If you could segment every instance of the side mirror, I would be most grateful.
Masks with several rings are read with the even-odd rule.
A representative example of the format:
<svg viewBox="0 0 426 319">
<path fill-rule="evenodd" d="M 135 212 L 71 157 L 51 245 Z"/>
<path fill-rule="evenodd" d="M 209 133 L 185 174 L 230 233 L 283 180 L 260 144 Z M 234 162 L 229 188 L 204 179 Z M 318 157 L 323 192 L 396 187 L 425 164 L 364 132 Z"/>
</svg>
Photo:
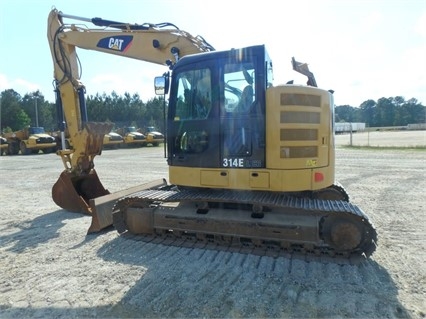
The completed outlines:
<svg viewBox="0 0 426 319">
<path fill-rule="evenodd" d="M 164 95 L 168 93 L 169 87 L 169 76 L 167 73 L 162 76 L 159 77 L 155 77 L 154 81 L 155 93 L 157 95 Z"/>
<path fill-rule="evenodd" d="M 165 77 L 161 76 L 162 77 L 155 77 L 154 84 L 155 90 L 155 94 L 158 95 L 164 95 L 165 93 Z"/>
</svg>

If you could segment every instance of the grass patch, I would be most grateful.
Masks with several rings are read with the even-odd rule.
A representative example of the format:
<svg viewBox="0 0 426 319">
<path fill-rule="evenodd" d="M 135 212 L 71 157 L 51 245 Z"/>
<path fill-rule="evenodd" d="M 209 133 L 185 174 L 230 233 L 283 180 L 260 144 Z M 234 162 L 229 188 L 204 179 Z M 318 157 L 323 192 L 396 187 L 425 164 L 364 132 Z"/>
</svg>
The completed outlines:
<svg viewBox="0 0 426 319">
<path fill-rule="evenodd" d="M 369 150 L 411 150 L 422 151 L 426 151 L 426 146 L 421 145 L 415 146 L 379 146 L 359 145 L 341 145 L 340 147 L 349 149 L 353 149 L 364 150 L 362 149 Z"/>
</svg>

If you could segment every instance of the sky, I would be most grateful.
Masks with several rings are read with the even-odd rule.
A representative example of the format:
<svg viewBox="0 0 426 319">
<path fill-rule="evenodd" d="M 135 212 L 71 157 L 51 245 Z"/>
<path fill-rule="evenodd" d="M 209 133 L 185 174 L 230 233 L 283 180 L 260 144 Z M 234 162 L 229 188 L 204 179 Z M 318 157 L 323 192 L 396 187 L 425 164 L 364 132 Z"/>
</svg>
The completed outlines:
<svg viewBox="0 0 426 319">
<path fill-rule="evenodd" d="M 47 38 L 47 20 L 50 10 L 54 7 L 65 14 L 88 18 L 99 17 L 105 19 L 129 23 L 153 23 L 170 22 L 193 35 L 201 35 L 217 50 L 223 50 L 261 44 L 265 44 L 274 66 L 274 85 L 285 84 L 289 79 L 301 84 L 306 84 L 306 78 L 292 70 L 291 58 L 307 63 L 314 74 L 319 87 L 334 90 L 335 104 L 357 106 L 368 99 L 377 100 L 383 97 L 403 96 L 406 100 L 414 98 L 426 106 L 426 0 L 304 0 L 294 1 L 260 0 L 118 0 L 0 0 L 0 92 L 10 88 L 23 95 L 39 90 L 49 102 L 54 102 L 53 82 L 53 64 Z M 86 88 L 87 95 L 116 93 L 122 95 L 126 92 L 139 95 L 144 102 L 154 97 L 153 77 L 161 75 L 168 69 L 164 66 L 88 50 L 76 49 L 82 65 L 82 81 Z M 89 27 L 95 27 L 89 23 L 84 23 Z"/>
</svg>

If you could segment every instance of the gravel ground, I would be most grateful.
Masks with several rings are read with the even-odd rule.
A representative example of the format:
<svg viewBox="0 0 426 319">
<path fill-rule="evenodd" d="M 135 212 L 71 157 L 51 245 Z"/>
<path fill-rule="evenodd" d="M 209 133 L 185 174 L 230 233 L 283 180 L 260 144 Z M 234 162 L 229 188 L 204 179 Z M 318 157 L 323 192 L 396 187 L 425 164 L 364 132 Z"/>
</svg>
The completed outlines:
<svg viewBox="0 0 426 319">
<path fill-rule="evenodd" d="M 67 212 L 57 207 L 51 199 L 51 188 L 63 169 L 60 159 L 55 154 L 0 157 L 0 189 L 2 218 L 0 222 L 0 318 L 79 318 L 86 317 L 109 318 L 124 317 L 177 318 L 246 318 L 250 317 L 299 318 L 426 318 L 425 226 L 426 152 L 421 150 L 368 150 L 337 147 L 337 177 L 351 196 L 351 201 L 365 211 L 376 226 L 379 238 L 378 249 L 369 260 L 357 266 L 307 261 L 289 257 L 274 258 L 191 248 L 170 247 L 118 236 L 114 229 L 86 236 L 91 217 Z M 96 167 L 102 183 L 112 192 L 167 176 L 167 168 L 162 148 L 151 148 L 108 150 L 96 159 Z M 414 145 L 424 145 L 425 137 L 424 131 L 413 137 L 421 142 Z M 349 135 L 335 137 L 338 144 L 347 144 Z M 395 144 L 398 137 L 393 136 L 389 139 Z"/>
</svg>

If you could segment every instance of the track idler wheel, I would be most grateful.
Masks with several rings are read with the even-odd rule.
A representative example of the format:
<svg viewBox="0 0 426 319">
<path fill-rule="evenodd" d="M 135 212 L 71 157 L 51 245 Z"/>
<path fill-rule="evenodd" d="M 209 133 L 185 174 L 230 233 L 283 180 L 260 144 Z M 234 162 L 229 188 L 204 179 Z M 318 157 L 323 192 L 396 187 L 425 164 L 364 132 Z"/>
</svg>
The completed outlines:
<svg viewBox="0 0 426 319">
<path fill-rule="evenodd" d="M 337 251 L 342 252 L 346 252 L 353 251 L 360 247 L 363 241 L 364 237 L 363 225 L 355 220 L 351 218 L 347 217 L 327 217 L 322 225 L 322 231 L 321 231 L 324 241 Z"/>
</svg>

